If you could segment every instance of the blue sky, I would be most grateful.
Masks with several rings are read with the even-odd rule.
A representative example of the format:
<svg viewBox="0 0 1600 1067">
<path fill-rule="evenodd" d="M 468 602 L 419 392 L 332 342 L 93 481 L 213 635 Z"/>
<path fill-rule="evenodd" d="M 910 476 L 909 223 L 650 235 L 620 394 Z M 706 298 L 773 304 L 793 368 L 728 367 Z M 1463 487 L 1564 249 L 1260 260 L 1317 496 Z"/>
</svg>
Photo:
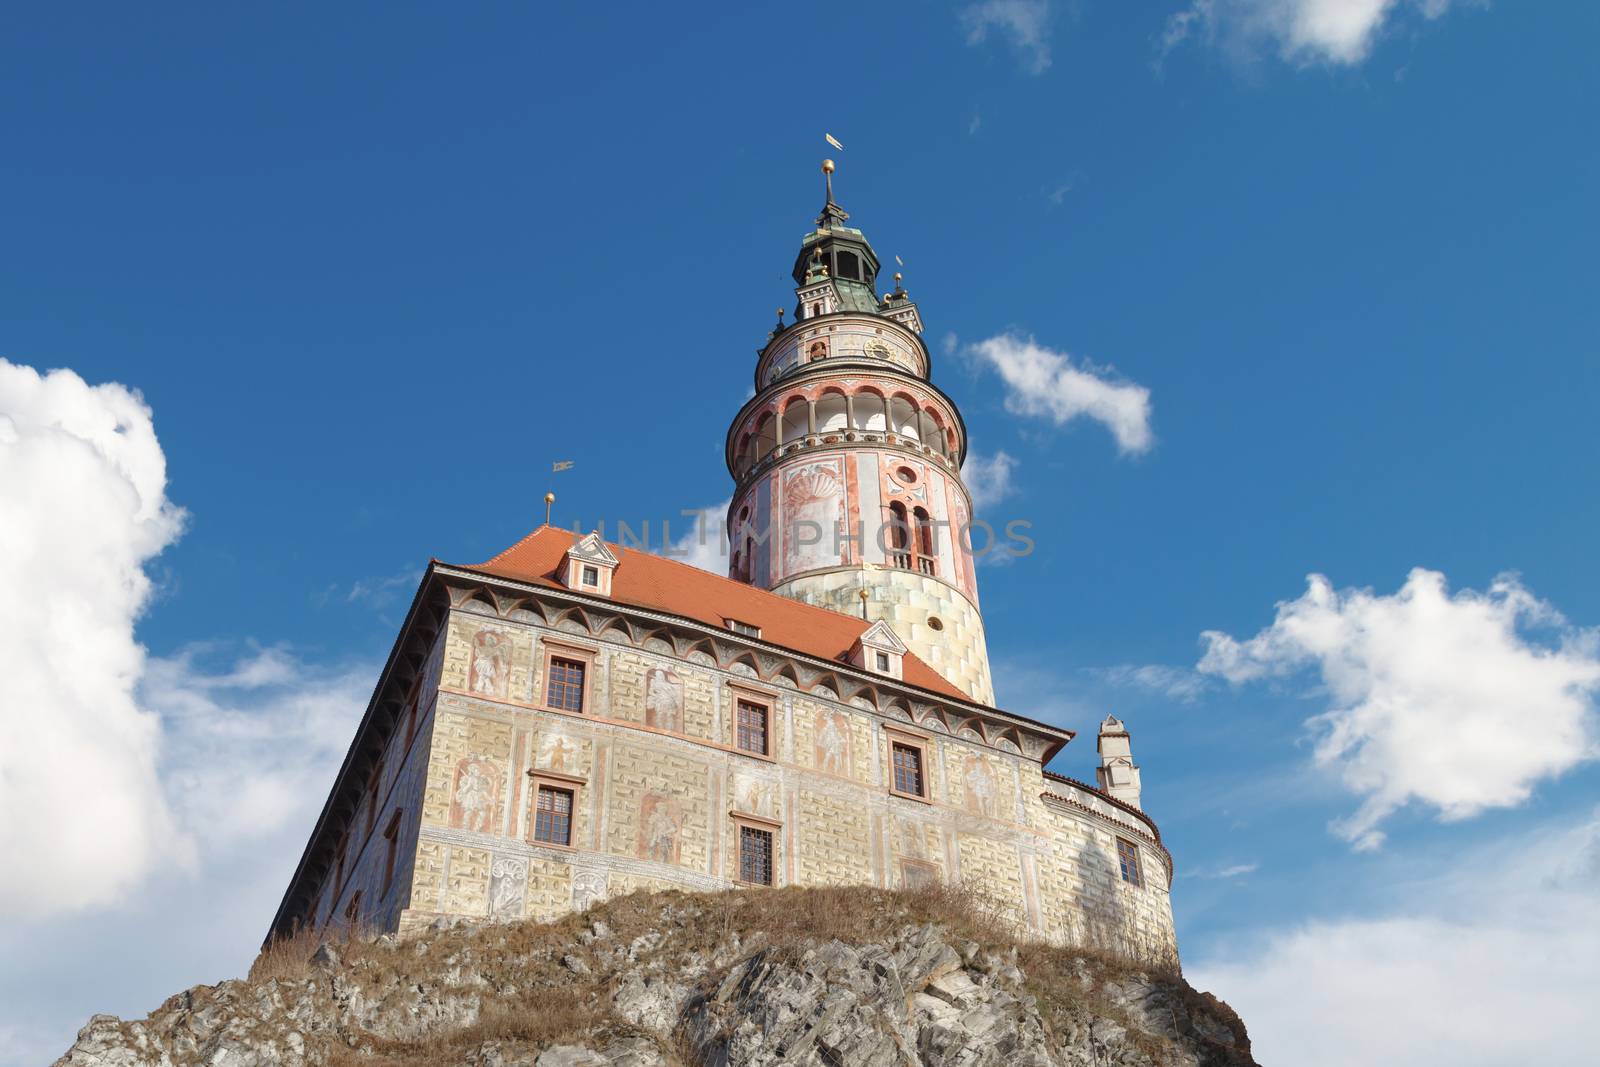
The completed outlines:
<svg viewBox="0 0 1600 1067">
<path fill-rule="evenodd" d="M 563 524 L 671 519 L 728 498 L 721 446 L 821 195 L 818 159 L 836 156 L 838 197 L 920 303 L 940 385 L 963 406 L 989 517 L 1032 522 L 1035 554 L 982 572 L 981 589 L 1001 704 L 1087 733 L 1108 710 L 1128 718 L 1146 793 L 1179 865 L 1174 905 L 1189 973 L 1241 1009 L 1266 1063 L 1498 1063 L 1517 1053 L 1579 1063 L 1600 930 L 1595 698 L 1600 679 L 1595 417 L 1600 326 L 1593 5 L 1449 0 L 991 0 L 987 3 L 576 7 L 385 5 L 37 9 L 13 14 L 0 49 L 5 255 L 1 258 L 0 539 L 12 560 L 0 586 L 0 771 L 0 838 L 50 885 L 5 882 L 0 957 L 39 961 L 0 977 L 0 1065 L 57 1056 L 92 1011 L 140 1016 L 177 988 L 241 972 L 265 925 L 423 564 L 481 561 L 535 524 L 552 484 Z M 60 726 L 63 759 L 19 773 L 31 707 Z M 1476 997 L 1522 998 L 1530 1026 L 1480 1034 Z M 86 825 L 66 782 L 120 801 L 121 823 Z M 1088 778 L 1093 745 L 1080 740 L 1053 769 Z M 1095 406 L 1145 390 L 1147 412 Z M 61 602 L 72 617 L 38 625 L 37 604 Z M 107 409 L 136 431 L 107 435 Z M 83 672 L 72 695 L 48 683 Z"/>
</svg>

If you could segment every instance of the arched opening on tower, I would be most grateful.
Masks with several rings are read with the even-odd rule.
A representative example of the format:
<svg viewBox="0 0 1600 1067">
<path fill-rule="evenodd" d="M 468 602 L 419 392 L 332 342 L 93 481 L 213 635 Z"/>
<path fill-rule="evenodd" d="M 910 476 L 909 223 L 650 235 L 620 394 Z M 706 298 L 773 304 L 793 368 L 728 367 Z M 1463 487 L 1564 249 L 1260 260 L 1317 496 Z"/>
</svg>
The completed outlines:
<svg viewBox="0 0 1600 1067">
<path fill-rule="evenodd" d="M 844 394 L 841 390 L 829 389 L 816 402 L 816 418 L 817 432 L 824 436 L 842 434 L 847 428 L 847 402 Z"/>
<path fill-rule="evenodd" d="M 903 438 L 919 442 L 922 440 L 919 423 L 921 413 L 917 406 L 908 397 L 897 395 L 890 400 L 890 419 L 893 432 Z"/>
<path fill-rule="evenodd" d="M 851 405 L 854 412 L 854 429 L 860 432 L 884 433 L 887 429 L 886 400 L 882 394 L 870 388 L 863 388 L 854 395 Z"/>
<path fill-rule="evenodd" d="M 783 409 L 783 444 L 788 444 L 803 440 L 808 432 L 810 408 L 810 403 L 803 397 L 797 396 L 790 399 Z"/>
</svg>

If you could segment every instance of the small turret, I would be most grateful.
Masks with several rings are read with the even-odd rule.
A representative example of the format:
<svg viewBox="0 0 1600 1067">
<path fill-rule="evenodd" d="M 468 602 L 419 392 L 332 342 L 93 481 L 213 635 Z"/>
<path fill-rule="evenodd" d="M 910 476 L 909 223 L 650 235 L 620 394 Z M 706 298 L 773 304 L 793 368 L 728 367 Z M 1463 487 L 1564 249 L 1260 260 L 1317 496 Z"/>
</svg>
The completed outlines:
<svg viewBox="0 0 1600 1067">
<path fill-rule="evenodd" d="M 1100 726 L 1096 743 L 1101 762 L 1096 771 L 1097 786 L 1117 800 L 1139 809 L 1141 788 L 1139 767 L 1133 762 L 1131 755 L 1131 740 L 1123 722 L 1109 715 Z"/>
</svg>

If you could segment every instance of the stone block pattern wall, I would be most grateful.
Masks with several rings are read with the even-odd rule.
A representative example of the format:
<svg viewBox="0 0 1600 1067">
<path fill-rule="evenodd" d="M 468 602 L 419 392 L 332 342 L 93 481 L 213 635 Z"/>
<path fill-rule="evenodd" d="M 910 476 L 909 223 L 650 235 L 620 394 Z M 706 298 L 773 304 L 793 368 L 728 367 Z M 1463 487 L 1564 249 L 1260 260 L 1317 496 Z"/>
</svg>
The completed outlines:
<svg viewBox="0 0 1600 1067">
<path fill-rule="evenodd" d="M 488 620 L 457 610 L 445 632 L 436 707 L 420 734 L 429 754 L 413 788 L 420 815 L 404 910 L 374 913 L 387 928 L 410 928 L 447 916 L 479 920 L 551 917 L 613 895 L 646 888 L 722 889 L 736 883 L 740 818 L 774 828 L 774 883 L 812 885 L 866 883 L 895 887 L 957 878 L 1010 905 L 1038 934 L 1059 940 L 1082 938 L 1086 931 L 1115 931 L 1125 939 L 1173 937 L 1163 859 L 1130 825 L 1125 837 L 1144 848 L 1145 885 L 1129 886 L 1117 876 L 1115 805 L 1098 814 L 1044 798 L 1063 787 L 1042 777 L 1038 763 L 1004 744 L 987 744 L 975 729 L 934 727 L 905 708 L 878 709 L 757 679 L 743 663 L 724 671 L 703 651 L 676 655 L 661 638 L 635 639 L 616 627 L 592 636 L 570 619 L 554 626 L 511 619 Z M 547 640 L 593 650 L 584 714 L 550 710 L 538 700 Z M 571 847 L 533 840 L 533 772 L 575 783 Z M 886 726 L 926 736 L 926 802 L 888 794 Z M 770 694 L 773 759 L 757 758 L 732 747 L 735 683 Z"/>
<path fill-rule="evenodd" d="M 993 690 L 981 616 L 969 601 L 945 583 L 911 571 L 874 570 L 864 584 L 861 571 L 854 567 L 807 575 L 773 588 L 773 592 L 810 604 L 858 616 L 861 610 L 857 592 L 865 584 L 875 590 L 868 607 L 870 619 L 887 621 L 912 652 L 980 703 L 993 702 Z M 944 627 L 939 632 L 928 627 L 928 618 L 937 617 Z"/>
</svg>

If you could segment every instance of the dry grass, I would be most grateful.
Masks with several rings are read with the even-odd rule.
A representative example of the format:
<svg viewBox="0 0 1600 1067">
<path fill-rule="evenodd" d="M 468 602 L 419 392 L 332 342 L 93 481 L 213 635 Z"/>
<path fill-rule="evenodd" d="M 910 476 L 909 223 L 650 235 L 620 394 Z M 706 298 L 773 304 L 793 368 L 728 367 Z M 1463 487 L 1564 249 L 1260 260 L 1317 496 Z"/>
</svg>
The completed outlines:
<svg viewBox="0 0 1600 1067">
<path fill-rule="evenodd" d="M 400 1042 L 363 1034 L 356 1049 L 338 1043 L 326 1047 L 328 1067 L 448 1067 L 488 1041 L 534 1049 L 562 1043 L 580 1044 L 634 1031 L 610 1012 L 611 994 L 619 975 L 597 953 L 640 944 L 637 966 L 665 965 L 738 945 L 740 957 L 759 949 L 778 962 L 794 962 L 813 944 L 834 940 L 856 945 L 887 941 L 911 926 L 933 923 L 995 955 L 1016 962 L 1049 1021 L 1085 1005 L 1104 1010 L 1091 990 L 1105 981 L 1136 973 L 1177 980 L 1176 968 L 1153 967 L 1117 944 L 1065 948 L 1032 941 L 1005 905 L 960 884 L 897 892 L 866 887 L 811 888 L 692 894 L 676 891 L 631 894 L 547 923 L 527 922 L 432 931 L 398 944 L 345 935 L 336 943 L 348 979 L 380 998 L 386 990 L 438 982 L 438 975 L 457 965 L 467 967 L 488 982 L 473 1023 L 440 1027 Z M 303 933 L 267 946 L 250 970 L 250 982 L 302 981 L 318 973 L 309 961 L 323 938 Z M 610 929 L 600 942 L 583 936 L 599 920 Z M 571 956 L 592 971 L 580 977 L 561 962 Z M 686 1062 L 682 1049 L 666 1049 L 669 1060 Z"/>
</svg>

